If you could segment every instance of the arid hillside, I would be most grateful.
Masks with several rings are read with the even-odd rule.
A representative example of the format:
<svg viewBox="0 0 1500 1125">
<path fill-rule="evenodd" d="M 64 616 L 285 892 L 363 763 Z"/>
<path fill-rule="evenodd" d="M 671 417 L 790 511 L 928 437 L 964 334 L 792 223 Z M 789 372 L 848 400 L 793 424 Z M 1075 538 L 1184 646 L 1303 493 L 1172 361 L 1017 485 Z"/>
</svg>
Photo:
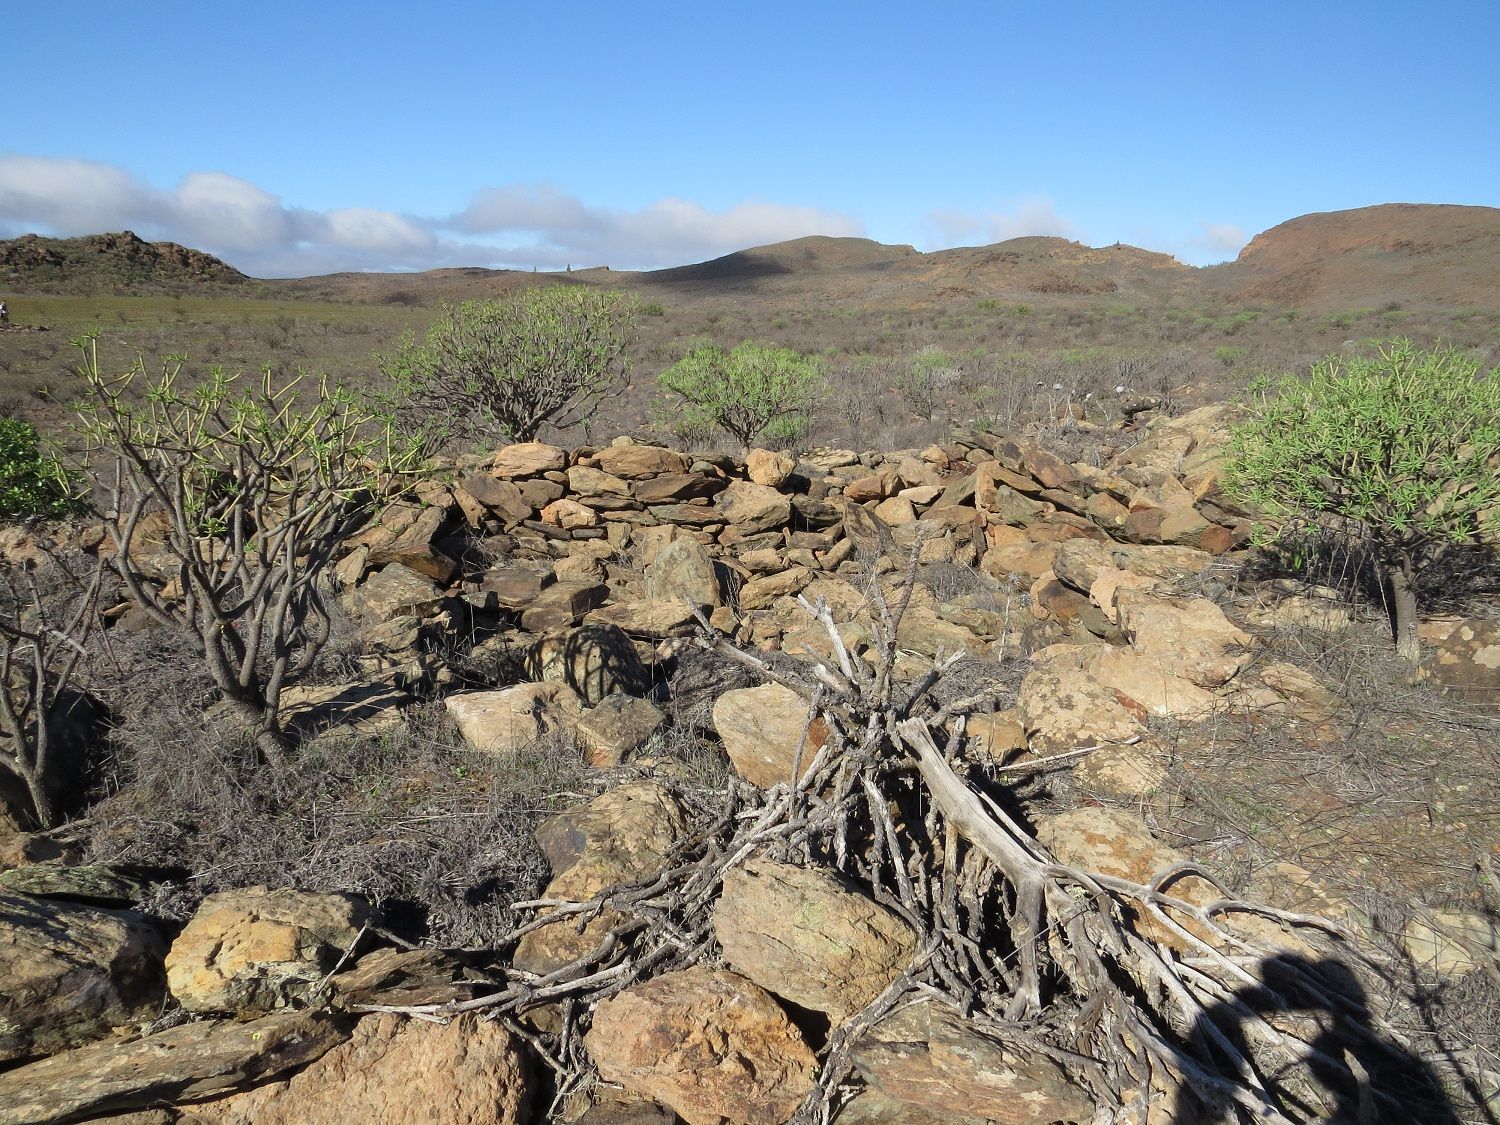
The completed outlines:
<svg viewBox="0 0 1500 1125">
<path fill-rule="evenodd" d="M 551 274 L 463 266 L 416 273 L 344 273 L 299 279 L 255 280 L 200 252 L 120 234 L 65 240 L 25 237 L 0 244 L 0 294 L 10 303 L 11 331 L 0 332 L 0 409 L 48 426 L 66 421 L 75 335 L 96 331 L 109 364 L 185 353 L 189 379 L 216 365 L 232 371 L 320 371 L 356 389 L 383 386 L 382 360 L 404 331 L 425 332 L 446 305 L 539 285 L 605 286 L 638 295 L 641 312 L 630 351 L 630 386 L 592 418 L 593 433 L 630 433 L 653 441 L 683 441 L 659 403 L 655 377 L 699 340 L 730 346 L 749 340 L 817 354 L 834 390 L 807 440 L 856 447 L 896 447 L 944 440 L 954 425 L 972 423 L 1003 430 L 1070 417 L 1101 426 L 1117 422 L 1122 405 L 1145 393 L 1181 407 L 1238 398 L 1257 376 L 1295 370 L 1336 350 L 1361 350 L 1398 336 L 1460 346 L 1492 365 L 1500 354 L 1500 209 L 1405 204 L 1304 216 L 1257 235 L 1236 262 L 1200 269 L 1127 244 L 1093 248 L 1059 238 L 1031 237 L 928 253 L 857 238 L 810 237 L 736 252 L 707 262 L 643 273 L 596 267 Z M 937 351 L 951 374 L 937 396 L 904 393 L 915 357 Z"/>
</svg>

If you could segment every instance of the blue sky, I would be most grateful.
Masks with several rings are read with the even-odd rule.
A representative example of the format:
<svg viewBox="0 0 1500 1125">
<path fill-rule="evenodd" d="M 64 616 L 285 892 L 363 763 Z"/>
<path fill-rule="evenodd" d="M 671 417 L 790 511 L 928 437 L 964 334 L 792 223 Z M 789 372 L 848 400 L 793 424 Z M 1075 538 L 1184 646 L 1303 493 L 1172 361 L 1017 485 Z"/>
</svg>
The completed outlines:
<svg viewBox="0 0 1500 1125">
<path fill-rule="evenodd" d="M 658 267 L 808 233 L 854 234 L 931 249 L 1038 232 L 1098 244 L 1129 241 L 1200 264 L 1232 257 L 1249 235 L 1302 213 L 1400 201 L 1500 205 L 1500 2 L 1122 2 L 732 3 L 314 3 L 203 4 L 200 0 L 16 0 L 6 6 L 0 38 L 0 235 L 130 229 L 203 247 L 260 276 L 450 265 Z"/>
</svg>

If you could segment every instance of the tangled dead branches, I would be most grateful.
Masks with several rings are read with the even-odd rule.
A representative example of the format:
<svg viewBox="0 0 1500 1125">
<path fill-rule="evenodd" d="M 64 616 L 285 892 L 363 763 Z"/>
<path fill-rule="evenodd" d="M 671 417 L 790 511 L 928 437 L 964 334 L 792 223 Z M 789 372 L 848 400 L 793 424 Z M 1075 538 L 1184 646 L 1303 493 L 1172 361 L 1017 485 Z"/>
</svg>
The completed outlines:
<svg viewBox="0 0 1500 1125">
<path fill-rule="evenodd" d="M 1207 872 L 1183 863 L 1140 883 L 1055 861 L 1026 827 L 1003 788 L 967 774 L 961 758 L 965 715 L 989 703 L 985 697 L 934 703 L 932 689 L 952 661 L 939 659 L 914 682 L 898 675 L 897 631 L 912 589 L 909 572 L 904 595 L 893 605 L 872 587 L 873 647 L 867 654 L 850 651 L 826 606 L 801 603 L 828 633 L 828 660 L 788 672 L 739 649 L 703 623 L 702 644 L 800 692 L 811 704 L 791 777 L 766 791 L 733 781 L 656 876 L 614 886 L 585 904 L 544 899 L 515 905 L 538 912 L 511 939 L 543 926 L 620 918 L 586 956 L 542 976 L 513 971 L 501 989 L 465 1002 L 413 1007 L 371 1007 L 432 1020 L 479 1008 L 506 1019 L 548 1003 L 561 1004 L 564 1028 L 553 1037 L 531 1037 L 569 1089 L 589 1067 L 576 1032 L 595 1002 L 663 972 L 717 960 L 712 907 L 728 871 L 753 856 L 837 871 L 905 920 L 918 936 L 915 953 L 902 975 L 864 1009 L 833 1030 L 822 1050 L 820 1076 L 795 1120 L 828 1123 L 851 1090 L 852 1051 L 862 1034 L 888 1014 L 918 999 L 946 1005 L 1011 1050 L 1046 1055 L 1065 1069 L 1108 1114 L 1165 1090 L 1231 1116 L 1288 1124 L 1324 1119 L 1352 1096 L 1329 1088 L 1328 1074 L 1354 1075 L 1360 1101 L 1387 1112 L 1395 1098 L 1354 1059 L 1329 1058 L 1328 1017 L 1355 1036 L 1394 1042 L 1398 1038 L 1368 1012 L 1353 974 L 1321 972 L 1313 959 L 1287 953 L 1321 941 L 1345 958 L 1359 958 L 1347 935 L 1329 922 L 1233 899 L 1187 898 L 1177 889 L 1190 880 L 1217 887 Z M 829 730 L 823 745 L 809 748 L 816 718 Z"/>
</svg>

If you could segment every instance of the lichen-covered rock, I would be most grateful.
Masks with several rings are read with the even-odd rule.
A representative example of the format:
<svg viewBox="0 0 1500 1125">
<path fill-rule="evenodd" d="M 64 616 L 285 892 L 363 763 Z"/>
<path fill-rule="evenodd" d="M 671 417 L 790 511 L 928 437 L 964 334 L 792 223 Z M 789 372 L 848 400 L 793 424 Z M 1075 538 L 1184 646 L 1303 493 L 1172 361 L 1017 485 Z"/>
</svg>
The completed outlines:
<svg viewBox="0 0 1500 1125">
<path fill-rule="evenodd" d="M 587 624 L 539 639 L 528 651 L 525 662 L 527 674 L 535 680 L 565 685 L 577 694 L 585 704 L 593 705 L 615 692 L 639 695 L 650 689 L 650 677 L 628 635 L 616 626 L 594 623 Z"/>
<path fill-rule="evenodd" d="M 995 1122 L 999 1125 L 1058 1125 L 1093 1121 L 1093 1101 L 1056 1063 L 1037 1053 L 1022 1053 L 979 1033 L 948 1008 L 927 1002 L 909 1007 L 882 1021 L 859 1040 L 851 1056 L 865 1082 L 885 1096 L 914 1108 L 916 1121 L 926 1114 L 952 1115 L 962 1120 Z"/>
<path fill-rule="evenodd" d="M 717 498 L 716 507 L 740 535 L 751 535 L 784 527 L 790 521 L 791 503 L 787 497 L 774 489 L 747 481 L 735 481 Z"/>
<path fill-rule="evenodd" d="M 1133 713 L 1116 690 L 1101 683 L 1084 670 L 1075 654 L 1077 646 L 1054 646 L 1035 655 L 1036 665 L 1024 678 L 1017 697 L 1017 712 L 1033 750 L 1042 753 L 1063 752 L 1096 744 L 1128 742 L 1143 735 L 1143 707 Z"/>
<path fill-rule="evenodd" d="M 684 820 L 678 803 L 657 782 L 641 781 L 615 787 L 595 799 L 551 817 L 536 831 L 536 838 L 554 874 L 543 897 L 576 902 L 586 902 L 611 885 L 657 872 L 684 831 Z M 572 962 L 596 947 L 608 931 L 622 920 L 616 911 L 605 910 L 580 932 L 570 923 L 557 923 L 528 932 L 519 943 L 513 959 L 516 967 L 542 974 Z"/>
<path fill-rule="evenodd" d="M 305 995 L 355 942 L 369 913 L 365 905 L 350 896 L 253 887 L 209 895 L 174 942 L 166 959 L 167 985 L 182 1006 L 189 1011 L 243 1013 L 268 1011 Z"/>
<path fill-rule="evenodd" d="M 116 911 L 15 894 L 0 895 L 0 1062 L 76 1046 L 123 1024 L 159 1003 L 162 993 L 161 960 L 166 948 L 163 939 L 145 916 L 131 911 Z"/>
<path fill-rule="evenodd" d="M 781 1125 L 790 1118 L 811 1088 L 817 1062 L 801 1034 L 774 1000 L 762 989 L 738 974 L 699 967 L 664 974 L 599 1003 L 585 1044 L 605 1080 L 669 1106 L 689 1125 Z"/>
<path fill-rule="evenodd" d="M 1134 651 L 1155 661 L 1165 670 L 1210 689 L 1226 683 L 1250 662 L 1251 654 L 1246 651 L 1253 639 L 1228 620 L 1220 606 L 1205 598 L 1163 598 L 1140 590 L 1120 589 L 1115 598 L 1120 624 Z"/>
<path fill-rule="evenodd" d="M 509 445 L 495 452 L 489 459 L 489 471 L 493 476 L 508 480 L 535 476 L 564 469 L 567 463 L 567 454 L 560 448 L 541 443 L 529 442 Z"/>
<path fill-rule="evenodd" d="M 720 587 L 713 560 L 703 546 L 695 539 L 684 536 L 662 546 L 645 569 L 645 593 L 648 600 L 656 602 L 683 602 L 695 608 L 709 610 L 721 604 Z"/>
<path fill-rule="evenodd" d="M 915 950 L 916 936 L 908 925 L 891 911 L 829 873 L 754 858 L 726 874 L 722 894 L 714 909 L 714 929 L 729 966 L 769 991 L 800 1006 L 828 1014 L 835 1027 L 872 1001 L 902 973 Z"/>
</svg>

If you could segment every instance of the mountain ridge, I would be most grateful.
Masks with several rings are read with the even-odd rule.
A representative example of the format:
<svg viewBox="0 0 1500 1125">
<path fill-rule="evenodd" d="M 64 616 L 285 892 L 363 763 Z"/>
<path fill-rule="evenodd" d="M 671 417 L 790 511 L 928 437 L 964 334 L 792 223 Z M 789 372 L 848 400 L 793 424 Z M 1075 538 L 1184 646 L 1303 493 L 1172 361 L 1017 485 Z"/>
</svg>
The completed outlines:
<svg viewBox="0 0 1500 1125">
<path fill-rule="evenodd" d="M 1500 207 L 1398 203 L 1298 216 L 1255 235 L 1232 262 L 1197 268 L 1163 253 L 1121 243 L 1099 248 L 1053 236 L 1025 236 L 992 244 L 928 251 L 861 238 L 814 235 L 745 249 L 701 262 L 649 271 L 618 271 L 602 267 L 558 274 L 468 266 L 409 273 L 340 273 L 288 279 L 254 279 L 202 251 L 170 243 L 148 243 L 129 231 L 61 240 L 30 234 L 0 243 L 0 279 L 13 291 L 153 292 L 200 291 L 341 301 L 422 304 L 489 296 L 533 284 L 584 284 L 673 292 L 706 298 L 747 294 L 883 304 L 965 298 L 1123 294 L 1149 302 L 1206 299 L 1312 307 L 1402 301 L 1500 307 Z"/>
</svg>

